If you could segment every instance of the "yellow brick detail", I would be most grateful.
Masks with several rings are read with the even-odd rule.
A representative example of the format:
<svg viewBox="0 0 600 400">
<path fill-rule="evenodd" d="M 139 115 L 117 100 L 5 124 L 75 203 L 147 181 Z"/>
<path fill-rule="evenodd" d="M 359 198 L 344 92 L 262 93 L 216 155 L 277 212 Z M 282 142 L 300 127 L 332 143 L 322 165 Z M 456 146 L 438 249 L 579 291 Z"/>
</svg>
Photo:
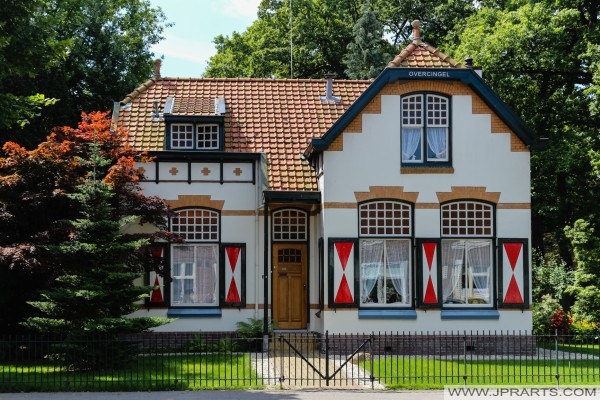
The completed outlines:
<svg viewBox="0 0 600 400">
<path fill-rule="evenodd" d="M 346 133 L 359 133 L 363 132 L 362 125 L 362 114 L 381 114 L 381 95 L 403 95 L 409 93 L 421 91 L 428 91 L 441 93 L 449 96 L 458 95 L 470 95 L 472 99 L 472 114 L 489 114 L 491 117 L 491 132 L 509 134 L 511 141 L 511 151 L 516 152 L 528 152 L 529 148 L 523 142 L 490 108 L 483 100 L 466 85 L 462 82 L 450 81 L 416 81 L 414 80 L 406 81 L 401 80 L 394 83 L 389 83 L 383 87 L 379 93 L 366 105 L 360 114 L 356 116 L 353 121 L 349 123 L 342 134 L 336 139 L 334 143 L 342 136 Z M 328 149 L 331 151 L 342 151 L 343 147 L 340 143 L 336 146 L 332 143 Z"/>
<path fill-rule="evenodd" d="M 174 209 L 178 208 L 195 207 L 204 207 L 222 210 L 224 205 L 224 200 L 212 200 L 210 195 L 179 195 L 177 200 L 166 200 L 170 208 Z"/>
<path fill-rule="evenodd" d="M 403 186 L 399 186 L 395 187 L 391 186 L 369 186 L 369 192 L 355 192 L 355 196 L 357 203 L 369 200 L 382 199 L 382 198 L 409 201 L 415 204 L 419 194 L 418 192 L 405 192 Z"/>
<path fill-rule="evenodd" d="M 451 188 L 451 192 L 437 192 L 438 201 L 441 203 L 448 201 L 463 199 L 470 199 L 483 200 L 488 201 L 494 203 L 498 203 L 501 193 L 499 192 L 487 192 L 485 187 L 470 187 L 454 186 Z"/>
</svg>

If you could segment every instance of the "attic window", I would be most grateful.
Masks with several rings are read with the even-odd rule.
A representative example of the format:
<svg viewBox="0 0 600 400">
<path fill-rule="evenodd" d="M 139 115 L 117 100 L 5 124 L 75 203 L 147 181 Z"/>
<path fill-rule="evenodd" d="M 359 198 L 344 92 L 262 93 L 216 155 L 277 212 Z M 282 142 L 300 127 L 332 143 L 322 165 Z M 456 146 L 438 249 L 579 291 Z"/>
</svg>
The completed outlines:
<svg viewBox="0 0 600 400">
<path fill-rule="evenodd" d="M 221 125 L 213 123 L 196 123 L 174 122 L 169 124 L 170 134 L 170 149 L 175 150 L 220 150 L 221 146 Z"/>
<path fill-rule="evenodd" d="M 401 109 L 402 161 L 403 165 L 439 165 L 443 163 L 449 164 L 450 158 L 450 102 L 448 97 L 427 93 L 409 94 L 402 98 Z"/>
</svg>

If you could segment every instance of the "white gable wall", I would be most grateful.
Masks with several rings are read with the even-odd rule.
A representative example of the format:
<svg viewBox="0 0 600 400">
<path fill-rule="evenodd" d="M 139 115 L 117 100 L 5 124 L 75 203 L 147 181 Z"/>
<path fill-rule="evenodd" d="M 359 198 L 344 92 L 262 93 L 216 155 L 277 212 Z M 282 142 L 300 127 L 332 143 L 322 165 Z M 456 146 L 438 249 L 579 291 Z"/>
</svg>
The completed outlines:
<svg viewBox="0 0 600 400">
<path fill-rule="evenodd" d="M 530 239 L 530 154 L 526 151 L 511 151 L 511 134 L 491 132 L 491 114 L 473 114 L 472 97 L 468 95 L 451 96 L 451 146 L 452 173 L 403 173 L 400 160 L 400 95 L 381 95 L 381 114 L 362 114 L 362 132 L 343 132 L 343 150 L 323 151 L 324 176 L 320 180 L 323 198 L 323 237 L 328 238 L 358 238 L 357 192 L 369 192 L 372 187 L 402 187 L 405 192 L 418 192 L 414 213 L 414 238 L 440 238 L 439 193 L 453 193 L 453 187 L 467 188 L 476 187 L 486 193 L 499 193 L 496 215 L 496 237 Z M 338 309 L 327 312 L 324 329 L 333 332 L 388 330 L 428 331 L 445 330 L 482 330 L 531 329 L 531 311 L 500 310 L 500 318 L 492 320 L 440 320 L 440 310 L 417 310 L 418 318 L 405 320 L 374 319 L 358 320 L 356 309 Z"/>
</svg>

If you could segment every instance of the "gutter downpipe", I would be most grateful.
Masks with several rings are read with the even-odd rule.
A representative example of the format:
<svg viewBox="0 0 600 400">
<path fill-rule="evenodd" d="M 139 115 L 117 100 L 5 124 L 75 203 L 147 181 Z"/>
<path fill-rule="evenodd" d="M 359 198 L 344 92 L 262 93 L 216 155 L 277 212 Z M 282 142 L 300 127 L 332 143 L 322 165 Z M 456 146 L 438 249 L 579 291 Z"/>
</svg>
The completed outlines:
<svg viewBox="0 0 600 400">
<path fill-rule="evenodd" d="M 264 286 L 263 301 L 263 313 L 264 317 L 263 324 L 263 349 L 268 349 L 269 333 L 269 292 L 269 241 L 268 222 L 269 208 L 268 199 L 265 197 L 263 215 L 264 219 L 264 254 L 263 277 Z"/>
</svg>

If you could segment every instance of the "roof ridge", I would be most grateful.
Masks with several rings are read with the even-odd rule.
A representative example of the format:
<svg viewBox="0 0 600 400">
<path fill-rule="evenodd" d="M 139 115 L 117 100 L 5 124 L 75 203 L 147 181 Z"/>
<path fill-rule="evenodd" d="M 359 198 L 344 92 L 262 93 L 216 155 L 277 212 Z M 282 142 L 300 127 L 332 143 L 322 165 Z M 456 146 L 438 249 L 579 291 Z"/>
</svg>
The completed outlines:
<svg viewBox="0 0 600 400">
<path fill-rule="evenodd" d="M 127 94 L 123 100 L 121 100 L 121 103 L 124 104 L 130 103 L 133 99 L 137 98 L 138 96 L 146 91 L 157 82 L 157 78 L 150 78 L 132 91 L 131 93 Z"/>
<path fill-rule="evenodd" d="M 230 81 L 265 82 L 323 82 L 327 78 L 270 78 L 248 77 L 168 77 L 161 77 L 159 81 L 211 81 L 215 82 L 220 81 Z M 131 97 L 135 94 L 141 93 L 147 89 L 153 83 L 157 83 L 156 79 L 152 78 L 137 88 L 126 97 Z M 338 78 L 337 81 L 349 82 L 352 83 L 357 82 L 359 83 L 372 82 L 374 79 L 352 79 Z"/>
</svg>

